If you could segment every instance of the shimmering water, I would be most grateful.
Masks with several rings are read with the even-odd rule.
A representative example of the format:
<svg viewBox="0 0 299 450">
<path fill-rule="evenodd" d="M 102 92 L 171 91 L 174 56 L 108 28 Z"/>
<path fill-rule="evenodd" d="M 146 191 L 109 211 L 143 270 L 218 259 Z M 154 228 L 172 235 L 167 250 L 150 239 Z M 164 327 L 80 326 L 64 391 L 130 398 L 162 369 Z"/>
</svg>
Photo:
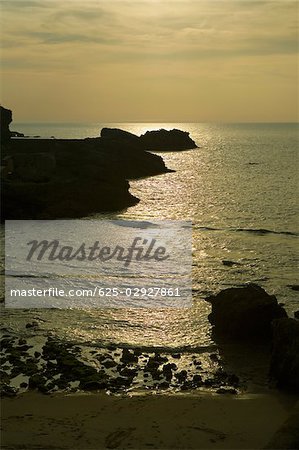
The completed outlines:
<svg viewBox="0 0 299 450">
<path fill-rule="evenodd" d="M 104 217 L 147 220 L 156 219 L 181 219 L 193 221 L 193 275 L 194 303 L 192 308 L 187 310 L 96 310 L 88 311 L 52 310 L 46 312 L 36 311 L 3 311 L 3 318 L 7 327 L 23 333 L 27 322 L 38 316 L 43 319 L 39 332 L 44 334 L 50 332 L 68 340 L 101 345 L 113 342 L 141 346 L 183 347 L 187 346 L 198 347 L 212 344 L 208 320 L 209 306 L 203 299 L 207 294 L 227 287 L 250 282 L 257 282 L 270 293 L 277 295 L 279 301 L 284 302 L 290 314 L 299 307 L 298 292 L 291 290 L 289 285 L 298 284 L 297 272 L 298 214 L 297 207 L 298 185 L 298 124 L 232 124 L 226 125 L 204 124 L 123 124 L 56 125 L 16 124 L 11 128 L 26 134 L 47 137 L 81 138 L 97 136 L 103 126 L 119 127 L 138 134 L 151 129 L 168 128 L 179 128 L 188 131 L 200 148 L 183 152 L 160 153 L 169 168 L 177 172 L 130 182 L 131 192 L 142 200 L 139 204 L 118 214 L 104 215 L 97 214 L 91 217 L 100 219 Z"/>
</svg>

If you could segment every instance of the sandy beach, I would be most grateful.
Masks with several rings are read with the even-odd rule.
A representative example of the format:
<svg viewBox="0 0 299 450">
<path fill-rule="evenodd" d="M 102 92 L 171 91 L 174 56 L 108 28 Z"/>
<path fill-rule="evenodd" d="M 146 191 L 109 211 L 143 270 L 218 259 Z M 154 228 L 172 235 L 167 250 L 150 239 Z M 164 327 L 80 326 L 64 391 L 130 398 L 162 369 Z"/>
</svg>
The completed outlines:
<svg viewBox="0 0 299 450">
<path fill-rule="evenodd" d="M 271 392 L 264 394 L 220 395 L 208 393 L 163 395 L 136 395 L 132 397 L 109 396 L 103 393 L 95 394 L 58 394 L 49 396 L 30 392 L 15 398 L 6 398 L 2 400 L 2 449 L 100 449 L 104 448 L 159 449 L 173 448 L 180 449 L 261 449 L 268 443 L 273 435 L 287 419 L 297 399 Z"/>
</svg>

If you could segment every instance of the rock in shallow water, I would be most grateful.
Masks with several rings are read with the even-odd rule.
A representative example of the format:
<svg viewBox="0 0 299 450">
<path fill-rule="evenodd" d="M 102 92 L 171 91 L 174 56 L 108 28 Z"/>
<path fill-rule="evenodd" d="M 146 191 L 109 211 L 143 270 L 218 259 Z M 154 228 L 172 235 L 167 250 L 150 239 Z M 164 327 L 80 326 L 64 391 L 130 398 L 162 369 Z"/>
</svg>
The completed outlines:
<svg viewBox="0 0 299 450">
<path fill-rule="evenodd" d="M 140 140 L 146 150 L 159 151 L 172 151 L 192 149 L 197 147 L 195 142 L 191 139 L 188 132 L 183 131 L 175 129 L 169 130 L 159 129 L 161 130 L 148 131 L 143 135 L 140 136 Z"/>
<path fill-rule="evenodd" d="M 223 337 L 242 339 L 266 338 L 270 338 L 272 333 L 271 324 L 274 319 L 287 317 L 285 310 L 279 305 L 275 296 L 269 294 L 259 286 L 251 283 L 250 285 L 242 287 L 225 289 L 216 295 L 211 296 L 205 300 L 212 304 L 212 312 L 209 316 L 209 321 L 214 327 L 214 333 Z"/>
</svg>

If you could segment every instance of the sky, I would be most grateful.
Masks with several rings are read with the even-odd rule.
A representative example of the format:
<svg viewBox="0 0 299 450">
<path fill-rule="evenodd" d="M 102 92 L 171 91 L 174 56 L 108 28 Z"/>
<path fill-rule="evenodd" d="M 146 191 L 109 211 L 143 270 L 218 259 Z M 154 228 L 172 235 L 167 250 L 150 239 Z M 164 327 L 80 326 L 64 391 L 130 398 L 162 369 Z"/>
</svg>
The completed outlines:
<svg viewBox="0 0 299 450">
<path fill-rule="evenodd" d="M 0 88 L 1 105 L 13 110 L 14 120 L 20 122 L 245 122 L 298 122 L 298 1 L 280 0 L 56 0 L 0 0 L 0 21 L 1 39 L 0 62 L 1 69 Z"/>
</svg>

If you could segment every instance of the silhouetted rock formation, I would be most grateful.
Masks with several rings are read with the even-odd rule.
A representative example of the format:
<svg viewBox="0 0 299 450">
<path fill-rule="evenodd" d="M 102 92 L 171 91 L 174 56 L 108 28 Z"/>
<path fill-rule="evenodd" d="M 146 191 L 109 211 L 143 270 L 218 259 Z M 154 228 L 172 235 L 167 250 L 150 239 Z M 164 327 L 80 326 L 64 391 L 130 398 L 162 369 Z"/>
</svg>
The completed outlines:
<svg viewBox="0 0 299 450">
<path fill-rule="evenodd" d="M 192 149 L 197 147 L 194 141 L 190 137 L 188 132 L 183 131 L 175 129 L 169 131 L 162 129 L 158 130 L 152 131 L 147 131 L 145 134 L 140 136 L 140 139 L 143 145 L 146 150 L 159 151 L 174 151 Z"/>
<path fill-rule="evenodd" d="M 1 106 L 0 107 L 0 141 L 2 145 L 8 142 L 11 136 L 11 133 L 9 129 L 9 126 L 12 120 L 12 111 Z"/>
<path fill-rule="evenodd" d="M 240 288 L 228 288 L 215 295 L 206 299 L 212 304 L 212 312 L 209 316 L 209 321 L 214 327 L 214 333 L 229 338 L 247 339 L 264 337 L 271 338 L 271 322 L 275 319 L 287 316 L 285 310 L 279 305 L 275 296 L 267 294 L 267 292 L 258 285 L 251 284 Z"/>
<path fill-rule="evenodd" d="M 50 153 L 42 152 L 44 153 L 18 153 L 11 156 L 11 160 L 10 164 L 13 171 L 14 177 L 22 181 L 35 182 L 46 182 L 50 180 L 54 172 L 56 166 L 56 162 L 54 154 Z M 5 161 L 9 162 L 8 157 Z"/>
<path fill-rule="evenodd" d="M 100 135 L 103 141 L 108 141 L 110 146 L 114 144 L 115 145 L 122 145 L 122 147 L 129 148 L 144 150 L 143 146 L 138 136 L 134 134 L 120 129 L 114 128 L 103 128 Z"/>
<path fill-rule="evenodd" d="M 271 360 L 270 367 L 270 375 L 277 383 L 280 388 L 287 388 L 299 392 L 299 321 L 291 318 L 284 318 L 273 321 L 273 339 Z"/>
<path fill-rule="evenodd" d="M 144 135 L 138 136 L 123 130 L 115 128 L 103 128 L 101 131 L 101 138 L 109 141 L 111 145 L 121 144 L 123 146 L 147 151 L 176 151 L 192 149 L 197 147 L 194 141 L 190 137 L 188 132 L 175 129 L 168 131 L 163 129 L 151 131 L 147 131 Z"/>
<path fill-rule="evenodd" d="M 139 199 L 130 194 L 128 180 L 170 172 L 166 167 L 161 157 L 142 150 L 138 137 L 125 131 L 114 129 L 102 129 L 103 137 L 73 140 L 69 139 L 10 139 L 9 124 L 11 120 L 11 111 L 1 107 L 2 159 L 1 163 L 2 185 L 2 220 L 9 219 L 42 219 L 83 217 L 92 213 L 122 210 L 137 203 Z"/>
</svg>

